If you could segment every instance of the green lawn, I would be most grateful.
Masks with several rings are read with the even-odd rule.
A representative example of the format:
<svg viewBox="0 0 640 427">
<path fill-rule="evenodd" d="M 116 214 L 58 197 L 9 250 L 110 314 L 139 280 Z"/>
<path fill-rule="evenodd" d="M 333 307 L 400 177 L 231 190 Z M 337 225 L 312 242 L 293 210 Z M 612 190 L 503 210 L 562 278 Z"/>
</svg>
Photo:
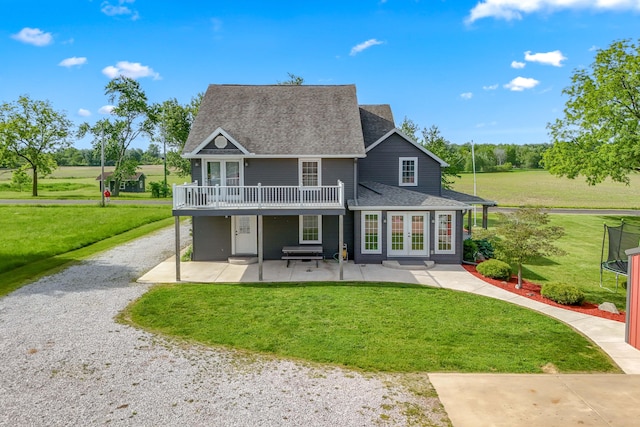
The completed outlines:
<svg viewBox="0 0 640 427">
<path fill-rule="evenodd" d="M 477 195 L 484 198 L 497 201 L 500 206 L 539 206 L 544 207 L 635 209 L 640 209 L 640 200 L 637 190 L 640 186 L 640 174 L 632 174 L 630 186 L 609 181 L 593 186 L 587 185 L 583 178 L 569 179 L 556 177 L 543 170 L 532 170 L 497 173 L 476 173 L 477 189 Z M 460 179 L 456 180 L 452 189 L 473 195 L 473 174 L 463 174 Z"/>
<path fill-rule="evenodd" d="M 555 366 L 559 372 L 619 372 L 600 349 L 566 325 L 536 312 L 500 301 L 464 293 L 420 286 L 379 283 L 346 283 L 177 285 L 166 285 L 155 287 L 128 308 L 120 317 L 148 330 L 216 346 L 224 346 L 372 371 L 419 372 L 493 372 L 540 373 L 545 366 Z"/>
<path fill-rule="evenodd" d="M 65 199 L 69 200 L 94 198 L 98 201 L 101 197 L 99 181 L 95 178 L 100 175 L 101 170 L 100 166 L 83 166 L 81 167 L 60 167 L 47 177 L 39 179 L 38 191 L 39 195 L 36 199 Z M 120 193 L 119 199 L 150 199 L 150 182 L 164 182 L 164 170 L 163 165 L 143 165 L 139 170 L 146 175 L 146 193 Z M 34 199 L 31 195 L 31 184 L 19 191 L 11 187 L 12 170 L 0 170 L 0 199 Z M 183 183 L 191 178 L 180 177 L 170 170 L 167 179 L 168 185 Z M 105 167 L 106 172 L 113 171 L 113 167 Z"/>
<path fill-rule="evenodd" d="M 567 252 L 565 256 L 552 256 L 538 259 L 523 267 L 523 278 L 539 284 L 557 281 L 576 285 L 585 293 L 587 301 L 598 304 L 607 301 L 615 303 L 619 309 L 626 310 L 626 291 L 621 285 L 616 293 L 600 288 L 600 263 L 604 225 L 619 225 L 622 218 L 629 223 L 640 225 L 640 217 L 624 217 L 618 216 L 550 214 L 551 224 L 562 226 L 567 234 L 555 243 Z M 615 274 L 604 272 L 605 287 L 615 288 Z M 489 228 L 495 225 L 495 215 L 489 215 Z M 621 283 L 626 278 L 620 277 Z M 605 258 L 607 253 L 605 248 Z"/>
<path fill-rule="evenodd" d="M 33 279 L 49 270 L 117 245 L 170 224 L 172 220 L 171 207 L 162 205 L 138 206 L 125 205 L 102 208 L 98 206 L 80 205 L 0 205 L 0 228 L 3 232 L 2 241 L 0 248 L 0 296 L 12 291 L 29 279 Z"/>
</svg>

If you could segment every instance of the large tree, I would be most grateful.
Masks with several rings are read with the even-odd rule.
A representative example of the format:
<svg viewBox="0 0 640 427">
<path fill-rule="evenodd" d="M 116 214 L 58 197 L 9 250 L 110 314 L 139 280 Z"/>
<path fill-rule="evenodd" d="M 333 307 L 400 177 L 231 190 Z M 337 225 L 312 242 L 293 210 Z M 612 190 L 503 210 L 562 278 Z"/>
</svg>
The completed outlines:
<svg viewBox="0 0 640 427">
<path fill-rule="evenodd" d="M 418 138 L 419 126 L 409 118 L 405 117 L 400 128 L 403 133 L 422 145 L 428 150 L 450 165 L 441 169 L 441 180 L 443 188 L 450 189 L 464 166 L 464 161 L 455 147 L 441 135 L 440 131 L 437 126 L 433 125 L 429 128 L 423 128 L 421 132 L 422 138 Z"/>
<path fill-rule="evenodd" d="M 84 122 L 80 127 L 79 136 L 83 137 L 88 133 L 92 134 L 94 138 L 93 142 L 95 150 L 100 150 L 103 143 L 105 151 L 105 157 L 114 161 L 115 169 L 113 175 L 116 184 L 112 194 L 116 197 L 119 193 L 120 182 L 135 173 L 140 163 L 134 158 L 127 155 L 127 151 L 133 141 L 142 136 L 152 138 L 156 120 L 154 110 L 149 106 L 147 98 L 138 81 L 124 76 L 120 76 L 110 81 L 104 89 L 110 103 L 115 105 L 109 117 L 98 121 L 92 126 Z"/>
<path fill-rule="evenodd" d="M 495 246 L 497 258 L 507 261 L 517 266 L 518 282 L 515 288 L 522 289 L 522 265 L 530 262 L 536 258 L 551 255 L 563 255 L 564 251 L 554 245 L 555 241 L 565 235 L 562 227 L 550 225 L 549 215 L 537 208 L 522 208 L 510 213 L 497 212 L 498 224 L 493 232 L 489 232 L 489 238 Z"/>
<path fill-rule="evenodd" d="M 609 177 L 615 181 L 629 183 L 629 174 L 640 169 L 640 46 L 627 40 L 613 42 L 607 49 L 598 50 L 594 61 L 588 69 L 579 69 L 574 72 L 571 85 L 562 91 L 569 97 L 564 110 L 564 116 L 548 126 L 554 146 L 544 154 L 544 166 L 553 174 L 573 178 L 583 174 L 589 184 L 594 185 Z"/>
<path fill-rule="evenodd" d="M 72 129 L 72 124 L 63 112 L 55 111 L 48 101 L 32 100 L 27 96 L 20 96 L 16 102 L 0 104 L 0 156 L 5 158 L 4 163 L 11 163 L 12 158 L 15 163 L 28 167 L 32 172 L 32 196 L 38 196 L 38 175 L 43 176 L 49 174 L 57 165 L 52 154 L 57 150 L 72 145 L 68 139 Z"/>
<path fill-rule="evenodd" d="M 156 112 L 157 124 L 157 131 L 155 135 L 155 140 L 168 146 L 168 150 L 166 156 L 167 165 L 177 170 L 179 176 L 189 176 L 191 172 L 190 161 L 181 157 L 181 154 L 187 139 L 194 120 L 197 114 L 203 97 L 203 93 L 198 93 L 188 104 L 182 105 L 174 98 L 168 100 L 154 106 Z"/>
</svg>

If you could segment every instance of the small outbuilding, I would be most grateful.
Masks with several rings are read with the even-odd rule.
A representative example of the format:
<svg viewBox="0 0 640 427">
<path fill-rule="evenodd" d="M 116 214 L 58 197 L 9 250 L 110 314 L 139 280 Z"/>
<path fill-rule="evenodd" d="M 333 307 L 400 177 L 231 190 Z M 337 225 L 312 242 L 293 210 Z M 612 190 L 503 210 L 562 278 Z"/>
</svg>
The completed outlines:
<svg viewBox="0 0 640 427">
<path fill-rule="evenodd" d="M 122 192 L 128 192 L 141 193 L 145 192 L 145 182 L 146 178 L 144 174 L 139 172 L 134 175 L 128 177 L 120 182 L 119 191 Z M 115 189 L 116 183 L 115 179 L 112 176 L 114 172 L 104 172 L 104 179 L 101 173 L 96 179 L 102 183 L 103 180 L 105 183 L 105 187 L 109 189 L 113 193 Z M 105 191 L 102 187 L 100 191 Z"/>
</svg>

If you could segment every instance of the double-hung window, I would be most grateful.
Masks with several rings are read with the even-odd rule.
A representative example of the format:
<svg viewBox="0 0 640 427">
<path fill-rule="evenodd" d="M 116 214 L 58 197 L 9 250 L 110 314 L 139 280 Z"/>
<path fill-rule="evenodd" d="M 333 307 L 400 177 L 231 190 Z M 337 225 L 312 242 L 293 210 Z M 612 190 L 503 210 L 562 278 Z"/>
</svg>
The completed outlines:
<svg viewBox="0 0 640 427">
<path fill-rule="evenodd" d="M 316 187 L 321 185 L 321 163 L 320 159 L 299 159 L 299 168 L 300 186 L 309 186 Z"/>
<path fill-rule="evenodd" d="M 435 253 L 442 254 L 451 254 L 455 253 L 455 212 L 435 212 L 435 220 L 437 239 Z"/>
<path fill-rule="evenodd" d="M 382 253 L 381 240 L 382 239 L 381 232 L 381 212 L 372 212 L 362 211 L 361 228 L 361 252 L 364 254 L 378 254 Z"/>
<path fill-rule="evenodd" d="M 418 178 L 417 174 L 418 166 L 418 157 L 399 157 L 399 186 L 418 186 Z"/>
<path fill-rule="evenodd" d="M 299 240 L 300 244 L 322 243 L 322 215 L 299 215 Z"/>
</svg>

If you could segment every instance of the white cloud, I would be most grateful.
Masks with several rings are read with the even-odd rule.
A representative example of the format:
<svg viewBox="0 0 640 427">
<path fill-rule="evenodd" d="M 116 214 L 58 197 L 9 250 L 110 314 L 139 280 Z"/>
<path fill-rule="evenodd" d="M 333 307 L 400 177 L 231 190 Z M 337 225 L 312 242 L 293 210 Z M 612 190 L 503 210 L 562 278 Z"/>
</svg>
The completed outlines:
<svg viewBox="0 0 640 427">
<path fill-rule="evenodd" d="M 353 56 L 364 50 L 369 48 L 373 46 L 382 44 L 384 43 L 376 39 L 370 39 L 353 47 L 350 52 L 350 56 Z"/>
<path fill-rule="evenodd" d="M 565 9 L 583 9 L 599 11 L 614 10 L 633 10 L 640 11 L 640 0 L 485 0 L 479 2 L 471 10 L 465 21 L 468 24 L 480 19 L 487 18 L 503 19 L 508 21 L 522 19 L 523 15 L 541 11 L 548 12 Z"/>
<path fill-rule="evenodd" d="M 460 93 L 460 97 L 465 100 L 468 100 L 472 98 L 473 97 L 473 93 L 471 92 L 466 92 L 461 94 Z"/>
<path fill-rule="evenodd" d="M 99 114 L 108 115 L 106 114 L 111 114 L 111 113 L 115 107 L 116 106 L 110 105 L 104 105 L 106 106 L 102 106 L 98 111 Z"/>
<path fill-rule="evenodd" d="M 90 111 L 86 109 L 80 108 L 77 112 L 78 115 L 83 117 L 87 117 L 91 115 L 91 113 Z"/>
<path fill-rule="evenodd" d="M 103 74 L 112 79 L 121 76 L 123 76 L 135 79 L 145 77 L 151 77 L 155 80 L 161 79 L 160 75 L 148 66 L 145 66 L 139 63 L 134 63 L 126 61 L 119 61 L 115 66 L 111 65 L 106 67 L 102 70 Z"/>
<path fill-rule="evenodd" d="M 556 50 L 551 52 L 541 53 L 537 53 L 533 54 L 529 51 L 525 52 L 525 60 L 531 62 L 537 62 L 543 64 L 559 67 L 563 66 L 562 61 L 568 59 L 562 54 L 560 50 Z"/>
<path fill-rule="evenodd" d="M 109 1 L 103 1 L 101 4 L 101 12 L 108 16 L 131 15 L 131 19 L 135 21 L 135 20 L 139 19 L 139 14 L 137 11 L 133 10 L 126 6 L 127 3 L 134 3 L 136 0 L 118 0 L 116 4 L 113 4 Z"/>
<path fill-rule="evenodd" d="M 512 91 L 522 91 L 526 89 L 530 89 L 536 86 L 541 82 L 532 78 L 516 77 L 507 84 L 504 85 L 504 87 Z"/>
<path fill-rule="evenodd" d="M 521 69 L 525 67 L 526 65 L 526 63 L 513 60 L 511 64 L 511 67 L 515 69 Z"/>
<path fill-rule="evenodd" d="M 47 32 L 46 33 L 41 30 L 37 28 L 33 28 L 25 27 L 19 32 L 15 34 L 11 35 L 12 38 L 21 42 L 38 46 L 45 46 L 51 44 L 53 41 L 53 37 L 51 33 Z"/>
<path fill-rule="evenodd" d="M 496 83 L 496 84 L 485 86 L 482 87 L 484 91 L 485 90 L 496 90 L 499 86 L 500 85 Z"/>
<path fill-rule="evenodd" d="M 61 66 L 66 67 L 80 66 L 86 63 L 88 58 L 84 57 L 71 57 L 63 60 L 57 65 Z"/>
</svg>

